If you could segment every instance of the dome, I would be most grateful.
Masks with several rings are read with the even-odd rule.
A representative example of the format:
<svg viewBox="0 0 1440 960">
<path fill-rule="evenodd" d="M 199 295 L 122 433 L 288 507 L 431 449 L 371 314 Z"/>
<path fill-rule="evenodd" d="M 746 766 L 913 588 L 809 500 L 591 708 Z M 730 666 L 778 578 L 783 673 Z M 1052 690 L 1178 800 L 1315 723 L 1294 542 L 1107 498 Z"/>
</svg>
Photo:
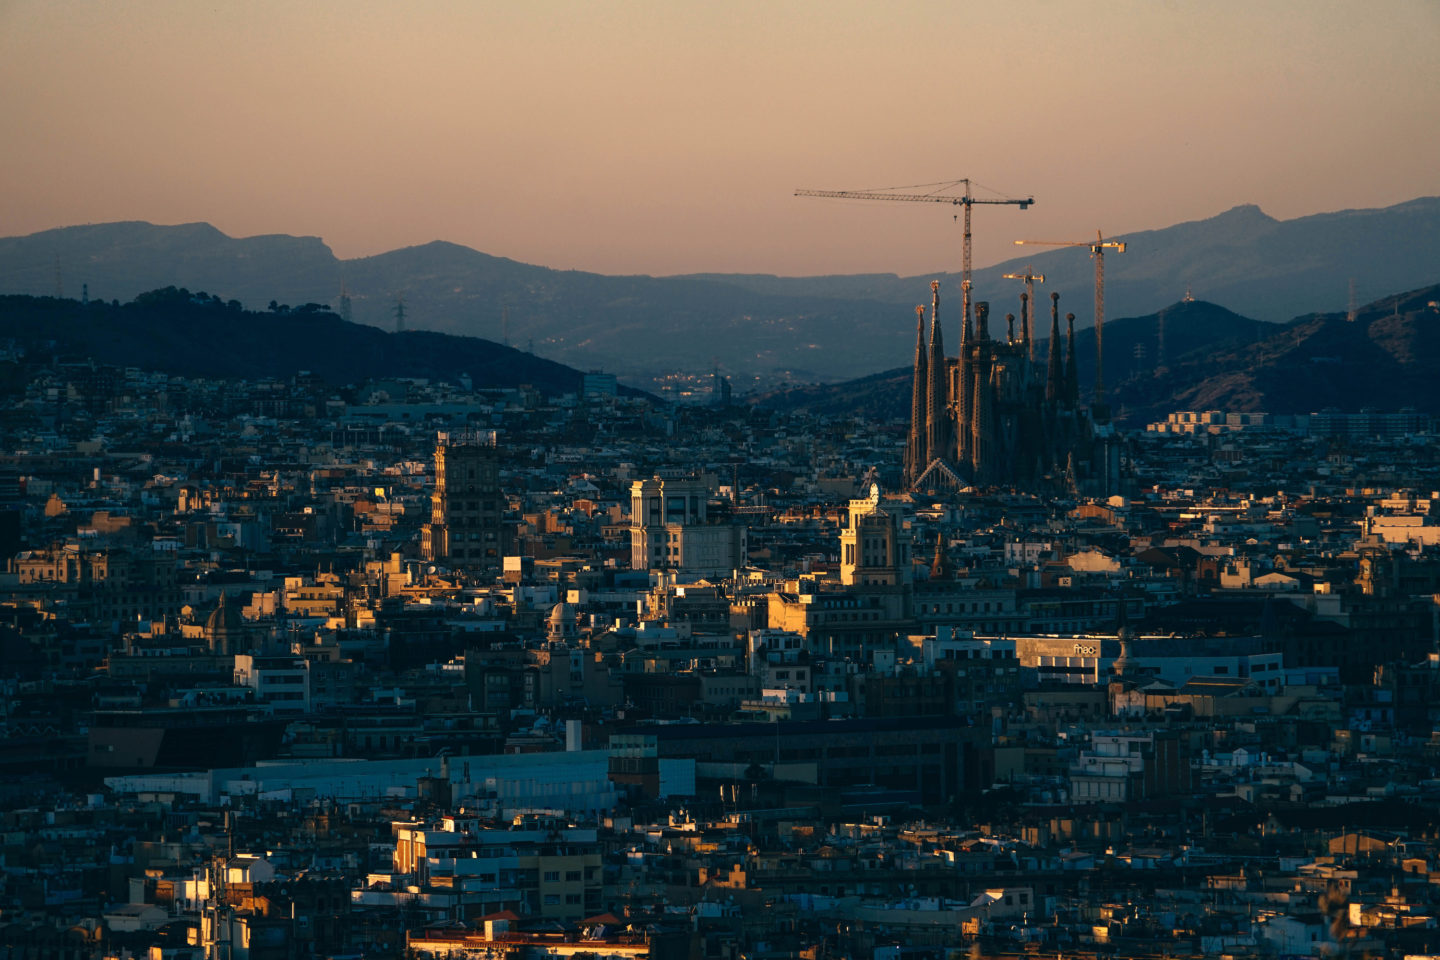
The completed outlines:
<svg viewBox="0 0 1440 960">
<path fill-rule="evenodd" d="M 577 616 L 574 606 L 568 603 L 562 602 L 554 605 L 546 621 L 547 625 L 547 638 L 553 640 L 565 640 L 572 639 L 578 636 Z"/>
<path fill-rule="evenodd" d="M 244 633 L 244 623 L 238 607 L 226 604 L 226 593 L 222 590 L 218 603 L 205 622 L 204 633 L 212 651 L 219 653 L 230 653 L 235 652 Z"/>
</svg>

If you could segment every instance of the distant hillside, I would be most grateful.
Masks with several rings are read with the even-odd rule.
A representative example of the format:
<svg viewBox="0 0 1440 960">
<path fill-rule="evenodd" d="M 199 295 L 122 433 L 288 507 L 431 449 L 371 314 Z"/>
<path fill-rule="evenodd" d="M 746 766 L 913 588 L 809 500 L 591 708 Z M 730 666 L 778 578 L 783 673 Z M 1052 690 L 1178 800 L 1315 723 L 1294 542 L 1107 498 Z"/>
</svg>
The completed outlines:
<svg viewBox="0 0 1440 960">
<path fill-rule="evenodd" d="M 132 222 L 70 227 L 0 240 L 0 293 L 77 296 L 85 283 L 92 298 L 128 300 L 143 291 L 170 286 L 203 289 L 254 308 L 271 301 L 327 304 L 340 311 L 342 286 L 347 292 L 354 321 L 393 330 L 396 302 L 404 298 L 407 327 L 504 340 L 581 369 L 601 368 L 635 379 L 720 368 L 742 390 L 758 376 L 764 383 L 834 381 L 901 366 L 909 360 L 914 303 L 928 301 L 930 276 L 904 278 L 883 274 L 797 278 L 719 274 L 670 277 L 615 277 L 527 265 L 442 241 L 352 260 L 339 260 L 320 239 L 283 236 L 231 238 L 207 224 L 164 226 Z M 1128 235 L 1129 251 L 1107 257 L 1107 309 L 1112 317 L 1151 314 L 1190 291 L 1260 320 L 1279 321 L 1296 314 L 1345 308 L 1351 277 L 1361 301 L 1440 280 L 1440 198 L 1423 198 L 1380 210 L 1343 211 L 1278 222 L 1249 205 L 1207 219 Z M 1086 249 L 1034 249 L 1028 257 L 976 271 L 976 299 L 990 299 L 998 316 L 1018 308 L 1019 284 L 999 277 L 1028 262 L 1047 277 L 1040 296 L 1057 289 L 1083 329 L 1092 323 L 1093 266 Z M 951 332 L 958 312 L 958 275 L 939 274 Z"/>
<path fill-rule="evenodd" d="M 23 296 L 0 296 L 0 337 L 69 359 L 93 358 L 102 362 L 192 377 L 285 378 L 305 369 L 337 386 L 382 377 L 419 377 L 454 381 L 460 374 L 468 374 L 476 387 L 511 387 L 529 383 L 548 395 L 580 390 L 582 372 L 487 340 L 419 331 L 396 334 L 345 321 L 313 304 L 283 312 L 241 310 L 238 305 L 172 288 L 145 294 L 128 304 Z"/>
<path fill-rule="evenodd" d="M 1233 341 L 1228 347 L 1190 353 L 1177 359 L 1163 374 L 1149 373 L 1118 382 L 1111 396 L 1114 404 L 1127 410 L 1132 421 L 1153 420 L 1172 410 L 1195 409 L 1305 413 L 1330 407 L 1352 411 L 1368 406 L 1387 411 L 1408 407 L 1432 413 L 1440 412 L 1440 319 L 1440 284 L 1383 299 L 1360 308 L 1352 324 L 1343 312 L 1302 316 L 1257 342 Z"/>
<path fill-rule="evenodd" d="M 84 282 L 91 297 L 126 300 L 143 291 L 171 285 L 205 290 L 254 308 L 275 299 L 290 303 L 319 302 L 341 310 L 342 284 L 355 322 L 393 330 L 397 300 L 404 299 L 407 329 L 426 329 L 507 342 L 584 369 L 601 368 L 635 380 L 675 371 L 708 372 L 715 360 L 728 372 L 761 372 L 768 378 L 813 380 L 868 373 L 871 359 L 832 335 L 842 329 L 888 339 L 892 307 L 858 300 L 767 296 L 731 284 L 688 278 L 614 277 L 526 265 L 450 243 L 437 242 L 342 262 L 317 238 L 263 237 L 235 240 L 204 224 L 164 227 L 141 223 L 120 223 L 49 231 L 27 237 L 0 240 L 0 290 L 44 296 L 55 291 L 57 267 L 62 287 L 73 297 Z"/>
<path fill-rule="evenodd" d="M 1307 315 L 1284 325 L 1263 324 L 1202 301 L 1182 301 L 1150 316 L 1109 321 L 1105 327 L 1106 382 L 1117 420 L 1133 425 L 1161 418 L 1170 411 L 1215 409 L 1283 413 L 1313 412 L 1329 407 L 1354 411 L 1365 405 L 1392 411 L 1406 406 L 1440 414 L 1440 320 L 1440 284 L 1384 299 L 1358 309 L 1355 323 L 1348 322 L 1344 313 Z M 864 413 L 883 418 L 908 417 L 912 372 L 906 366 L 852 381 L 773 391 L 756 399 L 762 405 L 790 411 L 830 414 Z M 1095 348 L 1093 329 L 1076 334 L 1082 397 L 1093 391 Z M 1164 363 L 1158 363 L 1160 319 L 1164 317 Z M 1047 355 L 1043 346 L 1037 354 L 1042 362 Z"/>
</svg>

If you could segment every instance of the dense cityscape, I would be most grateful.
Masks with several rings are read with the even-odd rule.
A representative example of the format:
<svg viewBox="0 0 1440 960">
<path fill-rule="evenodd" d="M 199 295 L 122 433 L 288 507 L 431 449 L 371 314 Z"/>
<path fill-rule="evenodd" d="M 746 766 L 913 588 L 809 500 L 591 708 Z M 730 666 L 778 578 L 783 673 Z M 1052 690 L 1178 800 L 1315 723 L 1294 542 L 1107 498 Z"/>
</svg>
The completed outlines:
<svg viewBox="0 0 1440 960">
<path fill-rule="evenodd" d="M 719 375 L 678 404 L 618 389 L 614 375 L 589 373 L 573 393 L 401 377 L 337 385 L 303 372 L 280 380 L 202 379 L 7 346 L 0 465 L 0 956 L 86 958 L 477 957 L 518 960 L 924 960 L 965 956 L 1394 956 L 1439 953 L 1440 635 L 1440 453 L 1433 417 L 1410 411 L 1271 416 L 1253 411 L 1174 411 L 1164 421 L 1121 429 L 1060 356 L 1059 320 L 990 340 L 964 308 L 960 358 L 945 355 L 935 299 L 929 335 L 921 312 L 911 422 L 797 414 L 737 400 Z"/>
</svg>

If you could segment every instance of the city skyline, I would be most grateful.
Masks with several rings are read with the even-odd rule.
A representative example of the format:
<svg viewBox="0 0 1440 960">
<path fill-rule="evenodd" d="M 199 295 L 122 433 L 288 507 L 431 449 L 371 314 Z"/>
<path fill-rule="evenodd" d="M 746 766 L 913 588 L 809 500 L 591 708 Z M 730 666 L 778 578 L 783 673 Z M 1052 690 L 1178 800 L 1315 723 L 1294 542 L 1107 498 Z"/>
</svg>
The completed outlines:
<svg viewBox="0 0 1440 960">
<path fill-rule="evenodd" d="M 209 221 L 230 235 L 316 234 L 347 259 L 441 238 L 525 262 L 606 273 L 766 272 L 785 275 L 958 270 L 960 234 L 945 208 L 792 198 L 795 187 L 858 189 L 968 177 L 1004 195 L 1036 197 L 1032 210 L 981 209 L 974 220 L 977 266 L 1012 257 L 1014 239 L 1121 234 L 1209 216 L 1251 202 L 1278 219 L 1395 203 L 1440 192 L 1433 156 L 1440 145 L 1440 85 L 1428 47 L 1440 32 L 1440 9 L 1424 3 L 1393 3 L 1382 18 L 1356 3 L 1258 5 L 1124 4 L 1102 8 L 1043 3 L 973 9 L 918 2 L 882 11 L 857 4 L 673 8 L 656 4 L 502 6 L 354 4 L 304 7 L 17 2 L 0 9 L 0 81 L 18 94 L 0 103 L 0 117 L 17 135 L 0 148 L 0 169 L 17 188 L 0 201 L 0 235 L 107 220 Z"/>
</svg>

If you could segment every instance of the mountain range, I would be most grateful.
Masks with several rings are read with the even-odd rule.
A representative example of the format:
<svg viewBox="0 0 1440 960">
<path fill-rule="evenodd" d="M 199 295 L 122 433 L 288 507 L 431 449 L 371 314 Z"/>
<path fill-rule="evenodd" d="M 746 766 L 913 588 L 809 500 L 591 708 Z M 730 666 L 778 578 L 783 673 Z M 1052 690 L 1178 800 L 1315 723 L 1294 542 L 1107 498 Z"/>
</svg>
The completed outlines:
<svg viewBox="0 0 1440 960">
<path fill-rule="evenodd" d="M 239 300 L 246 305 L 322 303 L 369 325 L 393 330 L 401 300 L 407 327 L 504 341 L 581 369 L 602 368 L 638 384 L 676 372 L 707 373 L 716 365 L 740 390 L 758 384 L 842 380 L 905 364 L 913 345 L 913 304 L 929 300 L 929 280 L 942 281 L 942 318 L 953 340 L 959 300 L 957 274 L 902 278 L 891 274 L 791 278 L 757 275 L 611 276 L 533 266 L 441 241 L 357 259 L 340 260 L 319 238 L 276 235 L 234 239 L 205 223 L 169 226 L 124 222 L 62 228 L 0 240 L 0 293 L 88 296 L 126 301 L 144 291 L 174 285 Z M 1298 314 L 1344 310 L 1352 282 L 1360 300 L 1440 281 L 1440 198 L 1422 198 L 1383 209 L 1340 211 L 1279 222 L 1253 206 L 1241 206 L 1205 220 L 1122 236 L 1130 249 L 1106 258 L 1106 304 L 1111 317 L 1154 313 L 1186 292 L 1260 321 L 1279 322 Z M 1018 310 L 1019 285 L 1000 276 L 1029 264 L 1046 278 L 1036 294 L 1043 304 L 1050 289 L 1062 293 L 1061 310 L 1076 312 L 1081 328 L 1091 324 L 1094 270 L 1086 248 L 1036 249 L 1034 255 L 975 271 L 975 297 L 991 301 L 997 317 Z"/>
</svg>

